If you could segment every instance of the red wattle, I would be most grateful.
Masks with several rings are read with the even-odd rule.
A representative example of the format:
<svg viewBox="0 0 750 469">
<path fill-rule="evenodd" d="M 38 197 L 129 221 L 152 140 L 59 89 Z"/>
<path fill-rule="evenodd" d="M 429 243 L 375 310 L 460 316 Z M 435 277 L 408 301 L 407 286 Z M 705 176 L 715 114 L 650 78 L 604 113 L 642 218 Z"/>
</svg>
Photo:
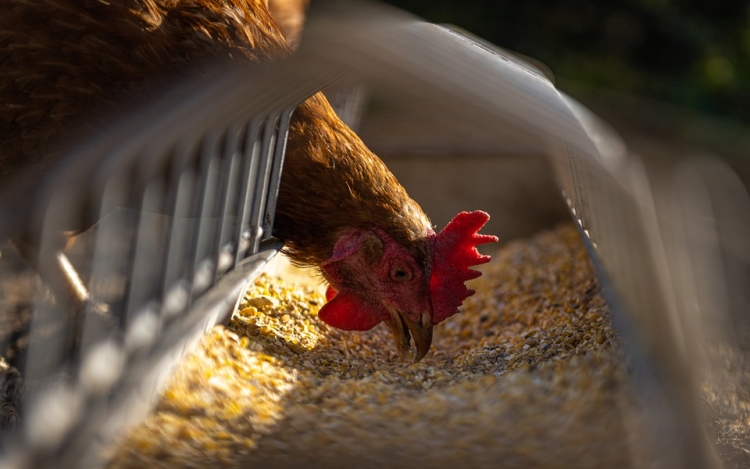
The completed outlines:
<svg viewBox="0 0 750 469">
<path fill-rule="evenodd" d="M 336 291 L 333 287 L 329 285 L 326 290 L 325 296 L 327 301 L 331 301 L 336 295 L 337 292 Z"/>
<path fill-rule="evenodd" d="M 352 294 L 343 292 L 338 294 L 322 307 L 318 313 L 318 317 L 330 326 L 344 330 L 350 330 L 365 331 L 373 328 L 382 321 L 382 317 L 379 311 L 371 307 L 368 303 L 364 302 L 358 297 Z"/>
</svg>

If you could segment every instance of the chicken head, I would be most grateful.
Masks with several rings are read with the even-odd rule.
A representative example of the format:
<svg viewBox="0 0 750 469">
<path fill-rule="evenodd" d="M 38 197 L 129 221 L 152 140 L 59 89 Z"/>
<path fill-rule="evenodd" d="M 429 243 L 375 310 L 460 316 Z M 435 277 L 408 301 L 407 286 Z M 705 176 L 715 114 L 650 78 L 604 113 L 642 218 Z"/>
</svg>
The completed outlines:
<svg viewBox="0 0 750 469">
<path fill-rule="evenodd" d="M 458 308 L 465 298 L 475 293 L 464 285 L 464 281 L 478 277 L 482 274 L 468 267 L 488 262 L 491 257 L 478 254 L 477 245 L 498 241 L 495 236 L 477 234 L 479 229 L 489 220 L 489 215 L 481 211 L 459 213 L 438 235 L 431 231 L 423 241 L 428 251 L 427 262 L 419 262 L 406 247 L 399 244 L 385 231 L 375 228 L 370 229 L 350 228 L 341 233 L 335 245 L 332 256 L 321 264 L 321 268 L 330 285 L 327 294 L 328 303 L 319 311 L 319 318 L 333 327 L 345 330 L 369 330 L 384 321 L 392 331 L 399 356 L 404 359 L 409 356 L 410 342 L 413 336 L 416 348 L 415 361 L 422 360 L 431 346 L 433 326 L 459 312 Z"/>
</svg>

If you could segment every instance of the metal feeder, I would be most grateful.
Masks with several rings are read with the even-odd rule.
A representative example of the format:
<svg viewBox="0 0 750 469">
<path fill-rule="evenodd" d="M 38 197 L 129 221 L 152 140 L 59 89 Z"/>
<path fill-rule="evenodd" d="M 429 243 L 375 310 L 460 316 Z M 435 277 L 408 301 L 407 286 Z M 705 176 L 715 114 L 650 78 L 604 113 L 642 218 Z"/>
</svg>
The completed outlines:
<svg viewBox="0 0 750 469">
<path fill-rule="evenodd" d="M 297 103 L 318 91 L 348 94 L 341 107 L 369 145 L 384 156 L 412 152 L 426 158 L 475 153 L 541 156 L 549 163 L 560 193 L 549 204 L 565 202 L 588 247 L 633 362 L 638 384 L 652 417 L 642 430 L 639 458 L 665 468 L 722 467 L 709 437 L 697 387 L 709 378 L 712 345 L 732 344 L 740 361 L 747 358 L 748 333 L 747 298 L 750 227 L 750 199 L 744 182 L 728 164 L 714 158 L 675 158 L 665 168 L 652 169 L 603 122 L 555 87 L 544 71 L 515 56 L 448 27 L 433 25 L 378 6 L 335 2 L 314 10 L 297 55 L 266 69 L 243 70 L 221 63 L 209 74 L 177 88 L 165 98 L 129 116 L 71 152 L 43 182 L 27 190 L 34 202 L 21 212 L 6 194 L 0 209 L 4 237 L 23 227 L 33 227 L 44 258 L 55 259 L 47 239 L 62 227 L 99 224 L 87 236 L 83 248 L 68 255 L 92 293 L 110 304 L 114 322 L 92 311 L 79 318 L 67 316 L 57 334 L 30 345 L 23 368 L 28 379 L 42 382 L 24 403 L 25 416 L 20 431 L 5 445 L 0 467 L 89 467 L 101 464 L 105 447 L 121 430 L 145 415 L 172 365 L 207 328 L 228 316 L 246 284 L 282 246 L 270 236 L 289 117 Z M 42 295 L 35 298 L 29 337 L 44 333 L 52 302 Z"/>
</svg>

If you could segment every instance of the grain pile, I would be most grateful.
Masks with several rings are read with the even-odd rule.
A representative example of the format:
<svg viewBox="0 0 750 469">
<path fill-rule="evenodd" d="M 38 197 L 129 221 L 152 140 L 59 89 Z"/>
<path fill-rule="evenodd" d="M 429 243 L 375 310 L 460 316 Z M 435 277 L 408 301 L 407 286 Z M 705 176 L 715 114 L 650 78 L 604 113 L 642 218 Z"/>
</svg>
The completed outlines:
<svg viewBox="0 0 750 469">
<path fill-rule="evenodd" d="M 745 469 L 750 467 L 750 350 L 732 343 L 713 344 L 708 350 L 711 365 L 705 368 L 707 372 L 702 378 L 701 397 L 706 405 L 709 427 L 716 449 L 721 458 L 724 469 Z"/>
<path fill-rule="evenodd" d="M 624 415 L 630 403 L 623 363 L 608 311 L 575 228 L 567 226 L 503 246 L 473 286 L 478 292 L 464 303 L 463 312 L 436 327 L 432 350 L 422 362 L 413 365 L 398 362 L 389 332 L 384 325 L 363 334 L 330 330 L 315 317 L 324 299 L 311 289 L 292 286 L 264 275 L 247 293 L 238 312 L 227 327 L 217 327 L 179 369 L 157 407 L 144 424 L 130 432 L 113 454 L 109 468 L 174 467 L 449 467 L 595 468 L 632 466 Z"/>
</svg>

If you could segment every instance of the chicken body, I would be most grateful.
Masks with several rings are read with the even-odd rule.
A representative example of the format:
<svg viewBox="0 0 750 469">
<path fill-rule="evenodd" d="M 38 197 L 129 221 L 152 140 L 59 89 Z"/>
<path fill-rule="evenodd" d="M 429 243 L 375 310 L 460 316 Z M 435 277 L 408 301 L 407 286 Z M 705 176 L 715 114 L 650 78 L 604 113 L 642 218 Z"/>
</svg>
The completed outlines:
<svg viewBox="0 0 750 469">
<path fill-rule="evenodd" d="M 0 139 L 4 146 L 0 158 L 0 185 L 25 168 L 44 168 L 51 155 L 61 152 L 60 143 L 79 133 L 90 133 L 107 125 L 106 119 L 128 101 L 150 99 L 163 85 L 203 61 L 220 57 L 246 62 L 272 61 L 293 52 L 262 0 L 7 0 L 0 18 Z M 434 315 L 435 291 L 448 291 L 433 273 L 437 238 L 427 217 L 378 158 L 362 142 L 336 115 L 321 93 L 305 101 L 292 116 L 273 233 L 285 242 L 285 251 L 296 264 L 318 267 L 338 294 L 319 317 L 338 328 L 366 330 L 385 320 L 393 331 L 401 354 L 407 353 L 410 331 L 417 344 L 419 360 L 430 347 L 432 325 L 454 313 L 467 293 L 460 278 L 457 304 L 453 297 L 439 318 Z M 442 268 L 457 272 L 469 265 L 487 261 L 475 255 L 474 245 L 493 240 L 484 239 L 469 246 L 469 257 L 454 268 Z"/>
<path fill-rule="evenodd" d="M 428 218 L 417 203 L 411 198 L 381 160 L 368 149 L 355 133 L 338 118 L 321 93 L 305 101 L 295 112 L 291 120 L 285 163 L 275 221 L 274 234 L 286 242 L 285 252 L 297 263 L 304 266 L 319 266 L 332 255 L 334 246 L 344 229 L 354 227 L 378 228 L 390 234 L 396 241 L 409 248 L 410 252 L 424 264 L 429 254 L 424 238 L 433 231 Z"/>
<path fill-rule="evenodd" d="M 0 154 L 0 185 L 19 170 L 44 164 L 49 157 L 60 152 L 62 143 L 91 133 L 106 126 L 108 119 L 129 102 L 142 102 L 151 98 L 166 84 L 202 61 L 222 57 L 251 61 L 266 61 L 288 55 L 291 51 L 262 0 L 163 0 L 116 0 L 109 2 L 97 0 L 6 0 L 0 17 L 0 134 L 3 150 Z"/>
</svg>

